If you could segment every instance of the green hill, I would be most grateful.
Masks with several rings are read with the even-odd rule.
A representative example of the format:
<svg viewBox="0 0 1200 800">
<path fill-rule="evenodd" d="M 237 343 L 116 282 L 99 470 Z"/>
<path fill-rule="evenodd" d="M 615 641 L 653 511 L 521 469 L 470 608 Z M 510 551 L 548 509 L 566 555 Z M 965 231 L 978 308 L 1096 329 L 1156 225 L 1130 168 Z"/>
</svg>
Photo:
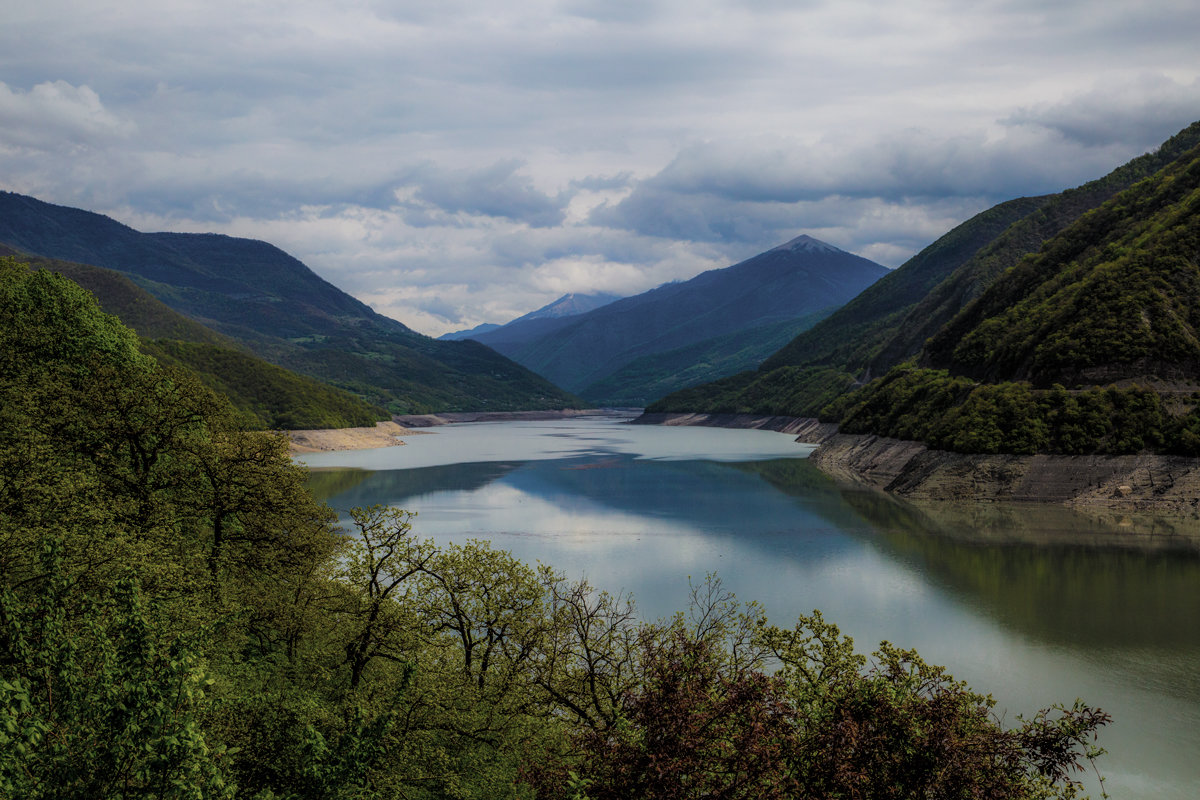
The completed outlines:
<svg viewBox="0 0 1200 800">
<path fill-rule="evenodd" d="M 577 407 L 580 401 L 542 378 L 476 342 L 441 342 L 413 332 L 401 323 L 381 315 L 313 273 L 308 267 L 278 248 L 263 242 L 213 234 L 142 233 L 101 215 L 45 203 L 30 197 L 0 192 L 0 241 L 28 253 L 91 264 L 121 272 L 168 306 L 247 346 L 257 357 L 333 384 L 395 413 L 466 410 L 505 410 Z"/>
<path fill-rule="evenodd" d="M 1018 199 L 1000 204 L 964 222 L 766 360 L 756 371 L 665 397 L 649 408 L 654 411 L 696 411 L 817 416 L 831 399 L 916 355 L 928 339 L 1010 267 L 1092 209 L 1176 160 L 1200 141 L 1200 122 L 1174 136 L 1153 153 L 1138 157 L 1102 178 L 1056 195 Z"/>
<path fill-rule="evenodd" d="M 640 407 L 666 394 L 716 380 L 754 367 L 797 335 L 827 316 L 833 309 L 826 309 L 794 319 L 747 329 L 665 352 L 639 357 L 604 378 L 584 388 L 580 393 L 585 397 L 604 397 L 610 405 Z"/>
<path fill-rule="evenodd" d="M 1000 277 L 928 341 L 916 365 L 903 365 L 838 402 L 829 411 L 841 415 L 845 433 L 865 432 L 925 441 L 939 448 L 967 452 L 1132 453 L 1146 451 L 1200 454 L 1200 145 L 1196 145 L 1152 177 L 1133 186 L 1086 215 Z"/>
<path fill-rule="evenodd" d="M 711 378 L 750 368 L 772 351 L 741 335 L 756 328 L 778 342 L 778 325 L 791 324 L 793 333 L 817 314 L 840 305 L 888 273 L 885 267 L 804 235 L 729 267 L 706 271 L 687 281 L 668 283 L 643 293 L 611 302 L 587 313 L 555 320 L 533 320 L 480 335 L 476 338 L 596 404 L 627 404 L 631 398 L 654 397 L 651 390 L 672 388 L 669 372 L 691 372 L 674 386 L 701 381 L 706 370 Z M 663 355 L 688 348 L 695 361 L 681 363 L 677 355 Z M 639 359 L 665 357 L 662 368 Z M 730 335 L 741 338 L 725 342 L 717 341 Z"/>
<path fill-rule="evenodd" d="M 236 408 L 253 416 L 260 427 L 274 429 L 333 428 L 370 425 L 388 415 L 354 395 L 317 380 L 288 371 L 245 352 L 236 342 L 174 311 L 120 273 L 84 264 L 30 256 L 0 245 L 0 256 L 9 255 L 34 267 L 63 275 L 92 293 L 104 311 L 115 316 L 140 336 L 142 349 L 163 364 L 191 371 L 200 381 L 229 398 Z"/>
</svg>

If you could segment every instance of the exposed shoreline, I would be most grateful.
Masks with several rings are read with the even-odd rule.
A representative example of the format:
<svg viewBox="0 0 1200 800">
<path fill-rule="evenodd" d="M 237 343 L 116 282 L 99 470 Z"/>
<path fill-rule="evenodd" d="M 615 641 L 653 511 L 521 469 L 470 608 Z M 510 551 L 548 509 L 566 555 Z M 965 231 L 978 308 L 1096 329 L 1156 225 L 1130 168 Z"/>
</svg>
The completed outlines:
<svg viewBox="0 0 1200 800">
<path fill-rule="evenodd" d="M 289 440 L 289 448 L 292 455 L 320 452 L 365 449 L 404 445 L 404 441 L 398 437 L 427 433 L 402 426 L 393 421 L 380 421 L 375 426 L 334 429 L 297 430 L 284 432 Z"/>
<path fill-rule="evenodd" d="M 535 421 L 552 420 L 591 416 L 635 416 L 641 409 L 594 409 L 576 409 L 480 412 L 444 412 L 433 414 L 411 415 L 400 415 L 393 417 L 393 421 L 409 429 L 433 427 L 449 424 L 506 421 Z"/>
<path fill-rule="evenodd" d="M 875 488 L 895 496 L 917 501 L 990 501 L 1012 503 L 1032 503 L 1200 515 L 1200 459 L 1152 454 L 1121 456 L 1008 455 L 964 454 L 929 449 L 925 444 L 870 435 L 838 434 L 836 425 L 803 418 L 723 414 L 653 414 L 638 420 L 640 424 L 689 425 L 768 429 L 797 434 L 797 441 L 819 445 L 810 457 L 815 466 L 837 480 Z"/>
<path fill-rule="evenodd" d="M 837 432 L 837 425 L 833 423 L 823 423 L 816 419 L 784 416 L 736 414 L 680 413 L 644 413 L 631 422 L 635 424 L 672 426 L 693 426 L 769 430 L 797 435 L 798 442 L 817 444 Z"/>
<path fill-rule="evenodd" d="M 389 421 L 380 421 L 374 426 L 332 429 L 316 429 L 285 431 L 292 455 L 323 452 L 368 449 L 404 445 L 403 437 L 433 433 L 423 429 L 447 424 L 519 420 L 544 420 L 565 419 L 586 416 L 631 416 L 637 413 L 637 409 L 567 409 L 563 410 L 496 412 L 447 412 L 423 415 L 396 415 Z"/>
</svg>

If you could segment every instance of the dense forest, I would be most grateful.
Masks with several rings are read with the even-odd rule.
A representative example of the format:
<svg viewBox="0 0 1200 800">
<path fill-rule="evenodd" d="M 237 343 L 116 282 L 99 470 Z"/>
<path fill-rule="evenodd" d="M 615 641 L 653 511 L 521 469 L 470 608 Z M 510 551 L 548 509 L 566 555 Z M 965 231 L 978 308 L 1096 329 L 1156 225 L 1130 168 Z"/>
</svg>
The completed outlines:
<svg viewBox="0 0 1200 800">
<path fill-rule="evenodd" d="M 781 628 L 723 591 L 715 577 L 695 584 L 692 606 L 669 620 L 641 620 L 632 601 L 517 560 L 481 541 L 441 547 L 419 537 L 419 520 L 401 509 L 360 508 L 341 521 L 312 498 L 280 435 L 247 430 L 244 416 L 190 373 L 161 364 L 141 351 L 138 339 L 72 281 L 6 257 L 0 270 L 0 797 L 25 798 L 853 798 L 1070 797 L 1107 715 L 1078 703 L 1000 725 L 987 699 L 909 652 L 884 643 L 868 658 L 817 612 Z"/>
<path fill-rule="evenodd" d="M 968 452 L 1121 452 L 1137 451 L 1136 436 L 1116 442 L 1102 425 L 1088 434 L 1073 433 L 1057 443 L 1034 432 L 1032 440 L 984 435 L 985 449 L 953 428 L 968 417 L 981 420 L 1000 384 L 1007 403 L 1028 396 L 1020 416 L 1049 423 L 1077 412 L 1054 387 L 1088 393 L 1077 402 L 1100 412 L 1097 391 L 1112 389 L 1123 397 L 1134 384 L 1157 395 L 1150 401 L 1171 418 L 1145 441 L 1145 449 L 1194 452 L 1183 433 L 1195 423 L 1182 418 L 1191 407 L 1196 359 L 1188 347 L 1193 325 L 1186 310 L 1194 288 L 1186 265 L 1194 264 L 1195 164 L 1200 144 L 1200 122 L 1195 122 L 1151 152 L 1075 189 L 1044 197 L 1009 200 L 967 220 L 771 356 L 756 370 L 665 396 L 647 410 L 806 416 L 844 423 L 846 431 L 901 435 Z M 944 398 L 943 370 L 960 379 L 953 402 L 924 406 L 916 396 L 899 396 L 900 387 L 927 382 L 926 393 Z M 923 419 L 963 405 L 976 384 L 985 384 L 960 421 Z M 884 392 L 903 408 L 882 411 L 883 400 L 869 401 L 873 392 Z M 1009 425 L 1002 417 L 988 417 L 992 429 Z"/>
<path fill-rule="evenodd" d="M 219 333 L 224 346 L 314 380 L 307 382 L 330 384 L 357 401 L 357 410 L 338 399 L 332 412 L 317 401 L 301 415 L 299 402 L 282 422 L 290 426 L 300 417 L 361 417 L 365 407 L 373 420 L 389 414 L 573 408 L 581 400 L 475 341 L 434 341 L 381 314 L 324 280 L 298 260 L 266 242 L 214 234 L 142 233 L 97 213 L 46 203 L 29 196 L 0 191 L 0 255 L 14 251 L 36 258 L 90 265 L 89 276 L 98 268 L 118 273 L 125 283 L 110 277 L 89 286 L 104 303 L 116 300 L 113 312 L 124 318 L 126 309 L 142 320 L 149 309 L 161 320 L 166 317 L 149 300 L 175 311 L 187 321 L 169 330 L 143 336 L 212 344 L 213 333 Z M 272 402 L 258 402 L 264 393 L 255 383 L 260 379 L 271 385 L 265 394 L 288 394 L 296 402 L 295 380 L 281 381 L 244 358 L 236 365 L 237 385 L 217 387 L 220 392 L 234 387 L 238 400 L 249 399 L 253 413 L 274 416 Z M 176 348 L 173 357 L 195 356 L 188 366 L 201 372 L 212 364 L 211 349 Z M 110 297 L 110 288 L 126 296 L 133 283 L 142 292 L 135 309 L 125 299 Z M 193 333 L 198 321 L 210 330 L 200 337 Z"/>
<path fill-rule="evenodd" d="M 970 453 L 1126 454 L 1144 452 L 1200 455 L 1200 266 L 1200 123 L 1195 123 L 1152 153 L 1080 188 L 1032 203 L 1002 205 L 964 224 L 766 361 L 759 371 L 677 393 L 649 407 L 653 411 L 704 411 L 811 416 L 839 423 L 844 433 L 867 433 L 922 441 L 940 449 Z M 927 283 L 928 265 L 947 254 L 961 264 L 917 302 L 903 291 Z M 982 237 L 1013 213 L 1025 214 L 991 239 Z"/>
</svg>

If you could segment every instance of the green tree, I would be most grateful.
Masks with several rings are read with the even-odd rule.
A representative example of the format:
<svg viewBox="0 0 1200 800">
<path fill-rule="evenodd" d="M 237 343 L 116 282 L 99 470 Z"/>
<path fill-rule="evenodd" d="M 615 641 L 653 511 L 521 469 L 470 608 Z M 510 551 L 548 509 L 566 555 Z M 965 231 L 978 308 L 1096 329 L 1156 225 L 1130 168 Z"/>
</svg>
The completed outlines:
<svg viewBox="0 0 1200 800">
<path fill-rule="evenodd" d="M 28 798 L 155 798 L 187 800 L 234 797 L 224 749 L 210 742 L 198 722 L 210 700 L 206 690 L 213 682 L 184 640 L 157 637 L 153 612 L 144 600 L 136 580 L 123 579 L 109 601 L 75 597 L 63 572 L 60 546 L 49 540 L 44 546 L 42 587 L 26 602 L 5 589 L 0 595 L 0 796 Z"/>
</svg>

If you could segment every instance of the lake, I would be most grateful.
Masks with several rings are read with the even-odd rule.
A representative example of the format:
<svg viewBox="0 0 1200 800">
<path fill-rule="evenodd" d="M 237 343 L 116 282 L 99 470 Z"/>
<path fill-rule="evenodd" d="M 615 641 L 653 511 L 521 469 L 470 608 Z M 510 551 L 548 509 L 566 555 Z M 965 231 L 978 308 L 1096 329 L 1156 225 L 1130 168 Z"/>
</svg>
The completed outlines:
<svg viewBox="0 0 1200 800">
<path fill-rule="evenodd" d="M 789 435 L 763 431 L 628 425 L 624 418 L 596 416 L 545 422 L 476 423 L 444 426 L 406 438 L 406 446 L 304 455 L 314 492 L 338 511 L 379 502 L 415 511 L 414 531 L 442 543 L 484 538 L 530 562 L 539 560 L 611 591 L 632 591 L 642 616 L 655 619 L 686 607 L 690 579 L 714 572 L 742 601 L 759 600 L 774 623 L 787 627 L 797 615 L 819 609 L 868 653 L 882 640 L 914 649 L 995 700 L 1007 719 L 1077 697 L 1112 714 L 1115 722 L 1102 731 L 1104 787 L 1113 798 L 1191 800 L 1200 796 L 1200 521 L 1107 513 L 1080 513 L 1057 507 L 909 504 L 873 491 L 835 484 L 806 461 L 812 447 L 796 444 Z"/>
</svg>

